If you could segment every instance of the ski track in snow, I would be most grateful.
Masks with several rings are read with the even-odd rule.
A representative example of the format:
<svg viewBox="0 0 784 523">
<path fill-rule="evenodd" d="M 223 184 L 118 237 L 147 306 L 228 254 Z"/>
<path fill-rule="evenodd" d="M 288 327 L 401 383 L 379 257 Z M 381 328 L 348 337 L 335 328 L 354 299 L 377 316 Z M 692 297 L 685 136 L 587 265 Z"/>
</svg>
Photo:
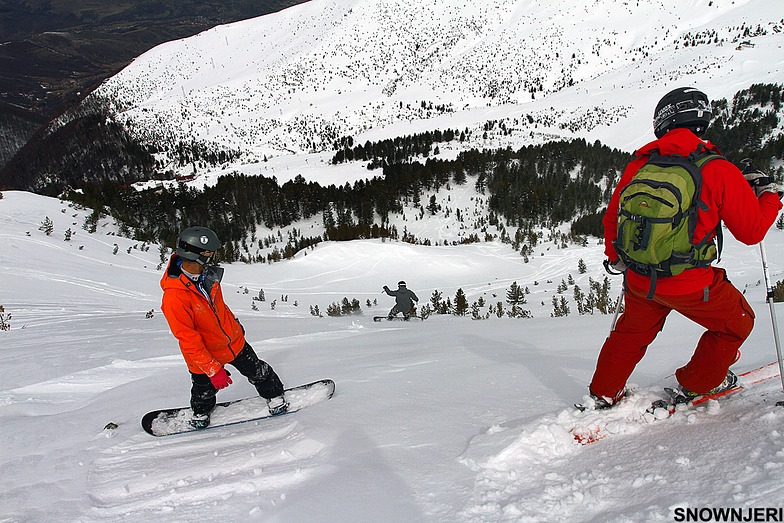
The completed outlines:
<svg viewBox="0 0 784 523">
<path fill-rule="evenodd" d="M 183 363 L 180 355 L 169 356 L 138 361 L 116 360 L 108 365 L 78 372 L 42 382 L 0 392 L 0 406 L 10 406 L 16 404 L 23 404 L 24 408 L 33 413 L 32 405 L 41 404 L 45 410 L 41 414 L 51 415 L 55 412 L 53 408 L 63 412 L 81 405 L 91 398 L 101 393 L 121 386 L 129 382 L 146 378 L 167 368 L 179 368 Z"/>
<path fill-rule="evenodd" d="M 94 506 L 82 521 L 111 521 L 128 517 L 151 520 L 181 521 L 185 513 L 190 521 L 208 516 L 215 506 L 232 498 L 241 497 L 258 504 L 248 515 L 262 510 L 262 506 L 274 507 L 276 503 L 285 501 L 287 490 L 297 484 L 314 481 L 327 472 L 320 468 L 320 456 L 324 451 L 325 445 L 308 437 L 298 430 L 296 421 L 265 420 L 263 430 L 253 430 L 246 426 L 234 432 L 224 429 L 214 452 L 205 452 L 204 442 L 216 438 L 215 434 L 206 433 L 151 441 L 147 436 L 138 436 L 105 451 L 92 463 L 88 476 L 88 494 Z M 174 459 L 181 465 L 174 469 L 164 464 Z M 182 515 L 167 518 L 175 510 Z"/>
<path fill-rule="evenodd" d="M 258 347 L 261 349 L 272 349 L 277 348 L 279 349 L 293 347 L 316 340 L 325 341 L 335 341 L 363 334 L 359 329 L 352 329 L 336 331 L 329 331 L 317 332 L 309 334 L 301 334 L 283 337 L 276 337 L 259 340 L 253 343 L 254 347 Z"/>
</svg>

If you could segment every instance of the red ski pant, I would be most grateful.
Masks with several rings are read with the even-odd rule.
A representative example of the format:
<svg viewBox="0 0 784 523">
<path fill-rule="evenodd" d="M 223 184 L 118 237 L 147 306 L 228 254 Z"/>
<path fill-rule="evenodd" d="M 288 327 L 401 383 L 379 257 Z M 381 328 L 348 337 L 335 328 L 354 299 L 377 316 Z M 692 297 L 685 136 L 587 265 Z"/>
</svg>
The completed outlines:
<svg viewBox="0 0 784 523">
<path fill-rule="evenodd" d="M 742 294 L 729 282 L 723 269 L 714 268 L 714 279 L 707 288 L 686 295 L 668 296 L 655 295 L 652 300 L 646 299 L 647 291 L 628 288 L 625 294 L 625 309 L 600 351 L 590 390 L 595 395 L 608 398 L 616 398 L 623 393 L 627 380 L 664 324 L 667 315 L 674 310 L 707 329 L 701 337 L 690 361 L 676 371 L 677 380 L 685 388 L 693 392 L 704 393 L 719 385 L 724 379 L 730 366 L 738 359 L 739 348 L 751 332 L 754 322 L 754 313 Z"/>
</svg>

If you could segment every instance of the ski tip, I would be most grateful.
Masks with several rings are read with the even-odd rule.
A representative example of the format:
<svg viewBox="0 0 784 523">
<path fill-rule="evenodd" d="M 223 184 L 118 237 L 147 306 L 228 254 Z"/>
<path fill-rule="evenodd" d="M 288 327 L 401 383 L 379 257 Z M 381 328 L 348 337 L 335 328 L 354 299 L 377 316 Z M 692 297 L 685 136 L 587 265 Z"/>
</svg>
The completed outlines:
<svg viewBox="0 0 784 523">
<path fill-rule="evenodd" d="M 579 431 L 575 429 L 572 432 L 574 439 L 578 444 L 583 445 L 588 445 L 592 443 L 596 442 L 604 438 L 607 434 L 607 433 L 600 430 L 583 430 Z"/>
</svg>

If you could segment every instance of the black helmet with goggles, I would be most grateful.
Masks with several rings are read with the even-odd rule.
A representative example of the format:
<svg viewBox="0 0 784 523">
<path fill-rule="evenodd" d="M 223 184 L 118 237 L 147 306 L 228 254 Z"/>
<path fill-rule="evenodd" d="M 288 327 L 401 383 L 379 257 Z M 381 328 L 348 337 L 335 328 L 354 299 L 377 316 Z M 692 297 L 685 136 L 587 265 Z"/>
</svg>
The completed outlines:
<svg viewBox="0 0 784 523">
<path fill-rule="evenodd" d="M 699 137 L 703 137 L 711 121 L 712 115 L 711 103 L 707 95 L 697 89 L 688 87 L 682 87 L 669 92 L 660 100 L 654 111 L 653 126 L 656 137 L 660 138 L 669 131 L 676 128 L 688 128 Z"/>
<path fill-rule="evenodd" d="M 196 262 L 202 265 L 207 264 L 214 256 L 217 250 L 221 247 L 221 243 L 215 232 L 205 227 L 198 226 L 185 229 L 178 235 L 177 242 L 176 253 L 182 259 Z"/>
</svg>

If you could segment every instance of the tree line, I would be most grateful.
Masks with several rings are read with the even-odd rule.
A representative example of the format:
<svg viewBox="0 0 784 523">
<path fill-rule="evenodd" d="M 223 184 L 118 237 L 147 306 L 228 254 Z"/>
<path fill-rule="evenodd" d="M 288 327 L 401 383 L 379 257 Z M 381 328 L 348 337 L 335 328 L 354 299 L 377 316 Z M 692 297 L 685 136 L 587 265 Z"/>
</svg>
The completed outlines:
<svg viewBox="0 0 784 523">
<path fill-rule="evenodd" d="M 331 160 L 331 164 L 337 164 L 354 161 L 370 161 L 367 168 L 372 169 L 407 161 L 412 158 L 421 156 L 425 157 L 438 152 L 438 143 L 449 143 L 456 139 L 462 142 L 471 137 L 471 131 L 467 129 L 462 131 L 447 129 L 443 131 L 437 130 L 373 142 L 367 141 L 363 144 L 354 145 L 353 137 L 343 137 L 334 143 L 333 148 L 337 151 Z"/>
<path fill-rule="evenodd" d="M 251 258 L 255 244 L 262 245 L 256 235 L 258 226 L 285 227 L 321 213 L 325 229 L 323 236 L 294 238 L 282 258 L 322 241 L 382 237 L 413 239 L 390 224 L 390 216 L 402 213 L 406 205 L 425 209 L 434 192 L 451 184 L 462 185 L 471 180 L 479 194 L 487 194 L 491 215 L 504 217 L 506 224 L 530 231 L 533 227 L 551 228 L 571 221 L 575 233 L 601 236 L 601 216 L 621 170 L 631 158 L 630 153 L 580 139 L 527 146 L 516 149 L 473 149 L 462 152 L 453 161 L 431 156 L 414 161 L 406 155 L 434 139 L 446 139 L 446 131 L 404 137 L 362 148 L 367 159 L 382 164 L 381 174 L 350 184 L 323 186 L 299 176 L 281 185 L 275 178 L 236 173 L 221 177 L 215 185 L 199 190 L 181 184 L 142 191 L 127 188 L 115 179 L 85 182 L 80 192 L 72 191 L 69 198 L 83 205 L 109 213 L 139 240 L 173 245 L 178 231 L 197 222 L 214 229 L 226 243 L 224 260 L 264 261 Z M 759 84 L 736 94 L 732 101 L 720 100 L 714 103 L 715 119 L 707 135 L 734 163 L 749 156 L 759 168 L 769 169 L 775 159 L 784 159 L 784 138 L 776 133 L 783 98 L 781 84 Z M 334 144 L 341 151 L 354 150 L 353 141 L 345 137 Z M 451 130 L 449 137 L 459 140 Z"/>
<path fill-rule="evenodd" d="M 420 207 L 422 195 L 450 184 L 464 184 L 473 176 L 480 192 L 490 192 L 490 208 L 516 222 L 558 224 L 573 218 L 576 212 L 597 209 L 604 196 L 597 183 L 615 170 L 610 166 L 622 164 L 627 155 L 598 144 L 588 144 L 583 139 L 518 149 L 486 150 L 473 149 L 462 153 L 454 160 L 429 159 L 384 166 L 382 175 L 350 184 L 322 186 L 299 176 L 281 185 L 274 177 L 252 176 L 236 173 L 221 177 L 216 184 L 201 191 L 183 184 L 138 191 L 110 181 L 85 185 L 81 191 L 70 193 L 69 198 L 88 207 L 105 210 L 124 225 L 133 236 L 142 241 L 159 241 L 171 247 L 179 230 L 196 222 L 211 227 L 226 243 L 224 259 L 235 262 L 253 251 L 258 226 L 284 227 L 321 213 L 326 231 L 322 238 L 297 238 L 297 245 L 308 247 L 321 239 L 338 240 L 378 237 L 399 237 L 401 233 L 389 224 L 390 214 L 403 212 L 404 203 Z"/>
</svg>

